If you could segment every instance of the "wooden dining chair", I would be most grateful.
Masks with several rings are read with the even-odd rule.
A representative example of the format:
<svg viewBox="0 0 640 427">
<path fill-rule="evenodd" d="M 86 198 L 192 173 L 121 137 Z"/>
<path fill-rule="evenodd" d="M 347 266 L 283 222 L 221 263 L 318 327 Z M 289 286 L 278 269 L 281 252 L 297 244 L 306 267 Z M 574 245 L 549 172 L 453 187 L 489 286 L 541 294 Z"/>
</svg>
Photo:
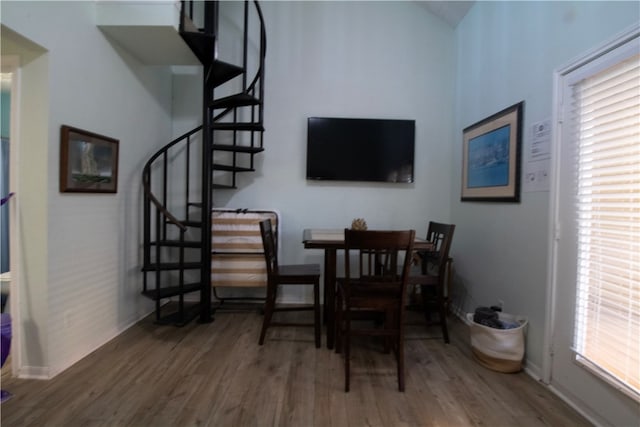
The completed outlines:
<svg viewBox="0 0 640 427">
<path fill-rule="evenodd" d="M 454 232 L 455 225 L 430 221 L 428 227 L 426 239 L 434 244 L 433 250 L 416 252 L 419 264 L 418 268 L 413 268 L 408 279 L 409 285 L 420 287 L 421 304 L 428 325 L 435 324 L 440 324 L 445 343 L 449 343 L 449 337 L 446 320 L 447 314 L 447 306 L 445 298 L 445 290 L 446 280 L 450 280 L 448 268 L 450 264 L 449 253 Z M 434 308 L 438 313 L 438 322 L 432 321 L 431 315 Z"/>
<path fill-rule="evenodd" d="M 263 345 L 267 329 L 272 326 L 314 326 L 316 349 L 321 347 L 321 331 L 319 285 L 321 272 L 319 264 L 309 264 L 279 265 L 278 260 L 276 239 L 272 227 L 270 219 L 265 219 L 259 223 L 264 250 L 264 254 L 267 267 L 267 294 L 265 302 L 263 323 L 259 340 L 259 345 Z M 278 288 L 282 285 L 313 286 L 314 301 L 313 305 L 282 307 L 276 307 Z M 313 323 L 273 321 L 273 314 L 277 311 L 314 311 Z"/>
<path fill-rule="evenodd" d="M 415 230 L 399 231 L 391 231 L 357 230 L 345 229 L 345 277 L 337 281 L 336 352 L 344 352 L 345 376 L 345 392 L 350 390 L 350 367 L 351 337 L 357 335 L 367 335 L 384 337 L 385 349 L 393 348 L 396 357 L 398 386 L 400 391 L 405 390 L 404 367 L 404 315 L 408 275 L 415 236 Z M 368 322 L 361 328 L 362 322 L 353 322 L 357 316 L 364 313 L 377 313 L 376 322 Z"/>
</svg>

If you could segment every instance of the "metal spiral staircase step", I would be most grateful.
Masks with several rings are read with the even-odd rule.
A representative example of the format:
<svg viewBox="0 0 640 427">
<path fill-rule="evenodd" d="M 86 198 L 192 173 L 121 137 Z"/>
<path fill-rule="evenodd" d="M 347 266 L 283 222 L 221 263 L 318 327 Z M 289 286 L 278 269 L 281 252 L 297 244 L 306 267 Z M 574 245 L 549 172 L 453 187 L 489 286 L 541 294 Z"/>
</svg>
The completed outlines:
<svg viewBox="0 0 640 427">
<path fill-rule="evenodd" d="M 210 63 L 213 57 L 215 42 L 215 38 L 213 35 L 205 34 L 200 32 L 183 31 L 180 34 L 199 60 L 203 63 Z"/>
<path fill-rule="evenodd" d="M 196 228 L 201 228 L 202 226 L 202 222 L 198 220 L 182 220 L 180 221 L 184 226 Z"/>
<path fill-rule="evenodd" d="M 213 183 L 212 186 L 213 189 L 224 190 L 233 190 L 238 188 L 238 187 L 234 185 L 230 185 L 220 184 Z"/>
<path fill-rule="evenodd" d="M 148 265 L 143 267 L 142 271 L 146 272 L 159 270 L 162 271 L 178 270 L 182 268 L 182 269 L 189 270 L 197 269 L 201 268 L 202 263 L 198 262 L 186 262 L 182 264 L 177 262 L 172 263 L 162 263 L 158 264 L 152 263 Z"/>
<path fill-rule="evenodd" d="M 180 34 L 187 44 L 191 49 L 202 64 L 213 64 L 212 68 L 213 72 L 212 79 L 213 86 L 218 86 L 240 75 L 244 72 L 243 68 L 236 65 L 214 59 L 215 51 L 215 36 L 200 32 L 189 32 L 185 31 Z"/>
<path fill-rule="evenodd" d="M 212 146 L 213 150 L 220 151 L 243 153 L 256 154 L 264 151 L 264 148 L 260 147 L 243 146 L 239 145 L 221 144 L 213 144 Z"/>
<path fill-rule="evenodd" d="M 260 101 L 255 97 L 245 93 L 241 93 L 217 99 L 210 103 L 210 107 L 215 108 L 229 108 L 247 106 L 252 106 L 259 105 Z"/>
<path fill-rule="evenodd" d="M 169 240 L 162 240 L 158 241 L 154 241 L 150 242 L 151 245 L 156 246 L 173 247 L 196 248 L 201 248 L 203 244 L 199 241 L 191 241 Z"/>
<path fill-rule="evenodd" d="M 263 132 L 264 128 L 261 123 L 229 122 L 218 122 L 212 124 L 211 128 L 215 130 L 243 131 L 252 131 Z"/>
<path fill-rule="evenodd" d="M 171 325 L 181 327 L 187 325 L 194 319 L 199 316 L 201 309 L 201 304 L 196 302 L 189 303 L 184 301 L 182 309 L 181 311 L 178 307 L 174 312 L 165 315 L 157 319 L 155 323 L 162 325 Z M 167 304 L 169 307 L 171 304 Z"/>
<path fill-rule="evenodd" d="M 155 301 L 161 299 L 168 298 L 179 295 L 199 291 L 202 283 L 198 282 L 183 285 L 183 287 L 177 286 L 178 285 L 164 287 L 157 290 L 156 289 L 144 291 L 141 294 Z"/>
<path fill-rule="evenodd" d="M 178 222 L 183 225 L 187 227 L 200 228 L 202 227 L 202 222 L 198 220 L 192 220 L 189 219 L 185 220 L 179 220 Z M 168 219 L 164 222 L 169 225 L 175 225 L 177 224 L 172 221 Z"/>
<path fill-rule="evenodd" d="M 250 168 L 242 167 L 231 165 L 215 164 L 214 162 L 213 166 L 213 170 L 223 171 L 236 172 L 254 172 L 255 170 L 254 168 Z"/>
<path fill-rule="evenodd" d="M 215 60 L 213 64 L 213 82 L 214 86 L 218 86 L 244 73 L 244 69 L 236 65 L 217 60 Z"/>
</svg>

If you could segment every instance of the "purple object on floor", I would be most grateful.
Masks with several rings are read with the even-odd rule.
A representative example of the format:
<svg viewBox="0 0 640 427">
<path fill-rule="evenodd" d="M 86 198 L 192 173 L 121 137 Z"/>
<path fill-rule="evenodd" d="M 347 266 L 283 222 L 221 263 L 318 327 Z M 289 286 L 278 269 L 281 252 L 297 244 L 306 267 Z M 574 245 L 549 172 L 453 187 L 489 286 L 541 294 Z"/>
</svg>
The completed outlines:
<svg viewBox="0 0 640 427">
<path fill-rule="evenodd" d="M 0 316 L 0 334 L 1 342 L 0 340 L 1 358 L 1 366 L 3 366 L 9 354 L 12 335 L 11 332 L 11 319 L 10 314 L 6 313 L 2 313 Z"/>
<path fill-rule="evenodd" d="M 3 366 L 9 354 L 12 334 L 11 333 L 11 319 L 10 315 L 6 313 L 2 313 L 0 316 L 0 340 L 1 366 Z M 0 402 L 3 402 L 7 400 L 12 397 L 11 393 L 4 390 L 0 390 Z"/>
</svg>

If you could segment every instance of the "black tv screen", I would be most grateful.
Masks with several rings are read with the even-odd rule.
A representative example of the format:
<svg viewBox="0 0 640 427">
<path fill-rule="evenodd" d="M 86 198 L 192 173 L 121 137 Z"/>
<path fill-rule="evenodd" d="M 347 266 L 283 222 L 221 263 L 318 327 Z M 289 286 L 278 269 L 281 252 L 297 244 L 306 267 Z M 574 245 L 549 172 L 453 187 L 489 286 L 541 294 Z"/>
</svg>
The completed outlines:
<svg viewBox="0 0 640 427">
<path fill-rule="evenodd" d="M 415 120 L 407 120 L 343 118 L 309 117 L 308 121 L 306 178 L 312 180 L 369 181 L 407 183 L 413 183 L 414 177 Z"/>
</svg>

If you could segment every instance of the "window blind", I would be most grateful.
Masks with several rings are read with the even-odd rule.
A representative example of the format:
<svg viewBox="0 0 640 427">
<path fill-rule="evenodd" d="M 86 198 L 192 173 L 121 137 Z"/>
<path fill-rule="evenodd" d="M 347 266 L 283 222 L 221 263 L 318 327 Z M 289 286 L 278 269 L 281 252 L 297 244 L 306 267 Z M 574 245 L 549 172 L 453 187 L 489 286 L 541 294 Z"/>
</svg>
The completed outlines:
<svg viewBox="0 0 640 427">
<path fill-rule="evenodd" d="M 576 360 L 634 398 L 640 399 L 640 55 L 635 55 L 574 84 L 572 89 L 571 118 L 574 125 L 578 163 L 576 205 L 578 240 L 577 294 L 574 345 Z"/>
</svg>

